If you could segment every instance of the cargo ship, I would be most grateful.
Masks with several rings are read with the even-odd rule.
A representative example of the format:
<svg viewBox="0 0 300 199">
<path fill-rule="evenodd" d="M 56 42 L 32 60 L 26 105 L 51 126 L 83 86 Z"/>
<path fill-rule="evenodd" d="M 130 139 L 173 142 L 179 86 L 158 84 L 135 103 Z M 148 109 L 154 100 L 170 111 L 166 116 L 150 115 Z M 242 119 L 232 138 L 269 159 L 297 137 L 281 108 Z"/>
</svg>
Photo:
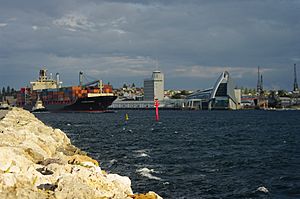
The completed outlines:
<svg viewBox="0 0 300 199">
<path fill-rule="evenodd" d="M 42 100 L 42 105 L 49 111 L 55 112 L 58 111 L 105 111 L 112 103 L 117 97 L 113 94 L 111 85 L 102 83 L 102 80 L 98 80 L 83 84 L 83 74 L 81 71 L 79 74 L 79 85 L 77 86 L 62 87 L 62 83 L 59 78 L 59 73 L 56 73 L 56 79 L 52 79 L 52 74 L 48 78 L 46 69 L 42 69 L 39 73 L 39 77 L 37 81 L 30 82 L 30 87 L 21 88 L 17 95 L 17 106 L 22 107 L 28 110 L 32 110 L 38 100 Z"/>
</svg>

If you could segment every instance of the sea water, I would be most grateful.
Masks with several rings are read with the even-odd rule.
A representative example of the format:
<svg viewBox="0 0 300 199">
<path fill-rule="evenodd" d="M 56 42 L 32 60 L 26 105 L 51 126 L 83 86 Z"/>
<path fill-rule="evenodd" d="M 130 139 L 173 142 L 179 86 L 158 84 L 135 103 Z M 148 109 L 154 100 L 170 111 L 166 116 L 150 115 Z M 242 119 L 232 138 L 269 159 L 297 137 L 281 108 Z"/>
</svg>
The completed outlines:
<svg viewBox="0 0 300 199">
<path fill-rule="evenodd" d="M 101 167 L 108 172 L 128 176 L 132 181 L 133 192 L 146 192 L 150 190 L 154 191 L 165 198 L 282 198 L 300 198 L 300 111 L 173 111 L 160 111 L 160 122 L 155 122 L 155 112 L 151 110 L 123 110 L 112 113 L 59 113 L 37 114 L 35 115 L 47 124 L 55 128 L 59 128 L 65 132 L 71 140 L 73 144 L 85 151 L 91 156 L 99 161 Z M 128 121 L 125 121 L 125 114 L 128 114 Z"/>
</svg>

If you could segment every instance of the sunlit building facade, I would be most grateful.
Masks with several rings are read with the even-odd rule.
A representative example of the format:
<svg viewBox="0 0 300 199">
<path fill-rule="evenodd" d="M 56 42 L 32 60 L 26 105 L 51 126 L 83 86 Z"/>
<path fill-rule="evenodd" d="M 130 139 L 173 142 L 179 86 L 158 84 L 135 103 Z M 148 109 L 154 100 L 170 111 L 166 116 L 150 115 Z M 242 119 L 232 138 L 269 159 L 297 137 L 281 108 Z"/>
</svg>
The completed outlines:
<svg viewBox="0 0 300 199">
<path fill-rule="evenodd" d="M 235 87 L 234 83 L 229 74 L 226 70 L 225 72 L 224 72 L 220 75 L 215 84 L 214 87 L 209 89 L 197 91 L 187 97 L 187 101 L 186 106 L 189 108 L 195 109 L 212 110 L 235 110 L 240 108 L 241 98 L 241 93 L 240 89 L 235 89 Z"/>
<path fill-rule="evenodd" d="M 164 74 L 159 71 L 153 71 L 152 78 L 144 80 L 144 100 L 147 101 L 154 101 L 154 99 L 163 100 L 164 98 Z"/>
</svg>

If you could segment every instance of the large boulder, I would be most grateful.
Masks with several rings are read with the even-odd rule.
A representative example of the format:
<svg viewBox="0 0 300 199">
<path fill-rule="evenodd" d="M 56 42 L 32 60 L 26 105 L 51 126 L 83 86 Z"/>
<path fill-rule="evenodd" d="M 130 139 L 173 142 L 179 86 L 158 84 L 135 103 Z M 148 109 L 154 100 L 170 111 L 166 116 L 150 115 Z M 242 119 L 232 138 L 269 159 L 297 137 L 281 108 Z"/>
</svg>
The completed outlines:
<svg viewBox="0 0 300 199">
<path fill-rule="evenodd" d="M 98 162 L 87 155 L 79 149 L 72 145 L 69 138 L 59 129 L 54 129 L 46 125 L 29 112 L 19 108 L 12 108 L 0 122 L 0 198 L 28 198 L 32 199 L 55 198 L 121 198 L 147 198 L 161 198 L 153 192 L 144 195 L 138 194 L 133 194 L 131 187 L 131 182 L 129 178 L 115 174 L 108 174 L 100 168 Z"/>
</svg>

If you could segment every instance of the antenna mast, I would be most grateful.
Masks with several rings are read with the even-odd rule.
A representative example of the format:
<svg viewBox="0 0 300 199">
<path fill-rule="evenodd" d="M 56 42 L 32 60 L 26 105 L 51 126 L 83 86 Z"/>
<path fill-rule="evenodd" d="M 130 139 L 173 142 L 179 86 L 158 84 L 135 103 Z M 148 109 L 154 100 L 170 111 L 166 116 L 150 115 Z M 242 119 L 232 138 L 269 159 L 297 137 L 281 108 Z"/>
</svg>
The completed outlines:
<svg viewBox="0 0 300 199">
<path fill-rule="evenodd" d="M 294 86 L 293 91 L 295 92 L 299 90 L 298 88 L 297 79 L 296 68 L 296 64 L 294 64 Z"/>
<path fill-rule="evenodd" d="M 261 75 L 260 86 L 260 91 L 263 92 L 263 75 Z"/>
<path fill-rule="evenodd" d="M 259 94 L 261 90 L 261 79 L 260 72 L 260 68 L 258 65 L 258 75 L 257 88 L 257 93 Z"/>
</svg>

